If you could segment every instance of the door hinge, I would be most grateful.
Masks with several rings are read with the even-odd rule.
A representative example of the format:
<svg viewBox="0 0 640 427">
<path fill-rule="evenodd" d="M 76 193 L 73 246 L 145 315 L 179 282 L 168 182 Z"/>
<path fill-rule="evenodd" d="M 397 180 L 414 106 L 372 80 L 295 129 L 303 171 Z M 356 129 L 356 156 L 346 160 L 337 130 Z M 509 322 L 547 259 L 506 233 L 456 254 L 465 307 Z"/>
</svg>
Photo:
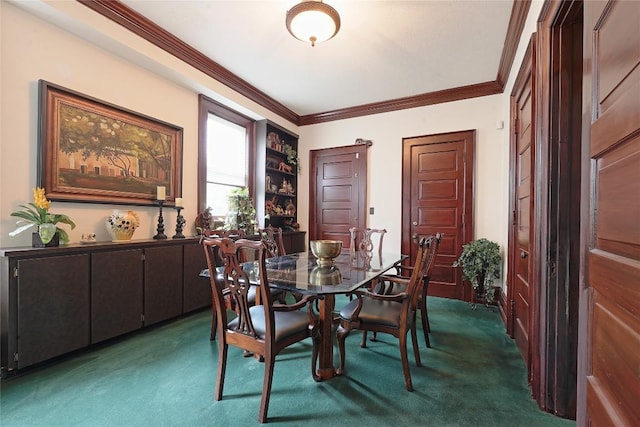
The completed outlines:
<svg viewBox="0 0 640 427">
<path fill-rule="evenodd" d="M 140 317 L 140 321 L 143 322 L 144 322 L 145 318 L 144 314 L 141 314 Z"/>
<path fill-rule="evenodd" d="M 141 255 L 141 260 L 144 261 L 145 261 L 145 255 L 143 252 Z"/>
<path fill-rule="evenodd" d="M 355 153 L 356 159 L 359 159 L 359 153 Z"/>
<path fill-rule="evenodd" d="M 13 356 L 13 360 L 16 362 L 20 361 L 19 360 L 19 356 L 18 352 L 15 352 Z"/>
<path fill-rule="evenodd" d="M 19 277 L 19 272 L 18 267 L 14 267 L 13 277 L 15 278 Z"/>
</svg>

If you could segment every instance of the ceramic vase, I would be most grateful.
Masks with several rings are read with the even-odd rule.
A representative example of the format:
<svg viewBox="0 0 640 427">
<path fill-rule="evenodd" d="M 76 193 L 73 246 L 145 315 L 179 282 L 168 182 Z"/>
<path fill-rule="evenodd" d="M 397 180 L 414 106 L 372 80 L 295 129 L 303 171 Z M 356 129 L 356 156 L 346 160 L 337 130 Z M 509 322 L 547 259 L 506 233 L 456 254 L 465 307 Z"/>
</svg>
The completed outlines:
<svg viewBox="0 0 640 427">
<path fill-rule="evenodd" d="M 114 210 L 111 215 L 107 218 L 106 227 L 111 237 L 112 241 L 117 242 L 127 241 L 131 240 L 135 230 L 139 225 L 139 219 L 136 212 L 130 210 L 125 212 L 117 210 Z"/>
</svg>

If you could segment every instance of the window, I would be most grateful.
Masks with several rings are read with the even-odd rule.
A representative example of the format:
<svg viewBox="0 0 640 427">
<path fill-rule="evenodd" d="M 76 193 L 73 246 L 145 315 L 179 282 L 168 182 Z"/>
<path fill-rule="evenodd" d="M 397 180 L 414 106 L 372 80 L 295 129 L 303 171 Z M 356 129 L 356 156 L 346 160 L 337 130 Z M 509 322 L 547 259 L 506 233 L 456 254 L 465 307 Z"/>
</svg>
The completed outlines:
<svg viewBox="0 0 640 427">
<path fill-rule="evenodd" d="M 245 187 L 249 187 L 249 193 L 253 196 L 253 167 L 248 167 L 254 163 L 254 121 L 222 105 L 203 96 L 200 96 L 199 137 L 198 205 L 201 212 L 210 206 L 212 215 L 215 221 L 223 221 L 229 211 L 228 204 L 228 194 L 235 189 Z M 213 228 L 219 225 L 210 224 Z"/>
</svg>

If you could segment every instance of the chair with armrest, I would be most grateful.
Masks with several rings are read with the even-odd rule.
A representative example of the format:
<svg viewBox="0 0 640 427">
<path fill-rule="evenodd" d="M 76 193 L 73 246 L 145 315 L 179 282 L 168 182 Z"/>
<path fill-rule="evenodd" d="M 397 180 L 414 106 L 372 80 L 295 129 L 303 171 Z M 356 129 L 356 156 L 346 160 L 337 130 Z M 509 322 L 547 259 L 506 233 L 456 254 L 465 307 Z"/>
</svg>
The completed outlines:
<svg viewBox="0 0 640 427">
<path fill-rule="evenodd" d="M 226 237 L 236 239 L 246 236 L 242 230 L 231 230 L 217 229 L 215 230 L 206 230 L 202 233 L 204 237 L 215 238 L 224 238 Z M 212 300 L 212 323 L 210 337 L 211 340 L 215 340 L 216 334 L 216 313 L 214 305 L 215 301 Z M 249 303 L 253 305 L 260 302 L 260 295 L 257 291 L 256 287 L 251 287 L 249 293 Z M 270 291 L 274 297 L 276 297 L 280 303 L 285 303 L 285 292 L 279 289 L 271 289 Z M 243 262 L 249 260 L 250 255 L 243 253 L 242 255 L 244 258 L 240 261 Z M 218 267 L 222 266 L 222 259 L 217 257 L 217 265 Z M 233 302 L 231 302 L 231 308 L 233 308 Z"/>
<path fill-rule="evenodd" d="M 352 227 L 349 229 L 350 235 L 350 253 L 352 260 L 357 257 L 364 258 L 366 261 L 362 264 L 367 264 L 371 261 L 374 249 L 376 249 L 379 256 L 381 256 L 382 252 L 384 236 L 388 230 L 384 229 L 377 229 Z M 365 285 L 372 290 L 376 288 L 377 281 L 372 281 Z M 362 341 L 366 346 L 367 335 L 367 331 L 363 331 Z"/>
<path fill-rule="evenodd" d="M 421 367 L 415 324 L 416 320 L 417 294 L 422 283 L 422 277 L 420 273 L 429 253 L 432 238 L 423 238 L 420 242 L 412 276 L 405 291 L 394 295 L 377 294 L 363 288 L 354 292 L 355 298 L 343 307 L 339 313 L 339 325 L 337 331 L 337 338 L 340 355 L 340 365 L 336 373 L 344 373 L 345 359 L 345 340 L 353 329 L 390 334 L 399 339 L 400 354 L 407 391 L 413 391 L 407 353 L 407 335 L 410 331 L 416 366 Z M 384 279 L 388 281 L 393 281 L 397 278 L 392 276 Z"/>
<path fill-rule="evenodd" d="M 310 305 L 313 299 L 308 297 L 292 305 L 275 304 L 269 288 L 266 272 L 266 248 L 262 242 L 243 239 L 234 241 L 228 238 L 204 238 L 200 241 L 205 249 L 217 314 L 218 354 L 217 382 L 214 397 L 216 401 L 222 400 L 226 370 L 227 352 L 230 345 L 264 357 L 264 377 L 261 402 L 258 417 L 259 422 L 266 423 L 275 361 L 275 357 L 285 348 L 295 343 L 311 337 L 313 342 L 313 352 L 311 362 L 312 375 L 316 370 L 316 364 L 318 349 L 318 336 L 313 311 Z M 260 281 L 261 305 L 251 305 L 248 299 L 250 287 L 256 287 L 249 282 Z M 257 261 L 257 271 L 246 271 L 241 261 L 247 252 L 251 252 Z M 232 320 L 227 317 L 226 300 L 233 301 L 237 316 Z M 218 259 L 222 259 L 224 269 L 220 274 L 216 273 Z M 307 307 L 306 311 L 301 309 Z"/>
<path fill-rule="evenodd" d="M 426 344 L 430 349 L 431 345 L 429 335 L 431 331 L 428 316 L 427 301 L 428 287 L 435 262 L 443 235 L 443 233 L 436 233 L 433 239 L 430 252 L 426 262 L 423 266 L 422 277 L 422 285 L 419 290 L 417 306 L 421 314 L 421 320 Z M 380 293 L 389 294 L 403 291 L 406 287 L 413 270 L 414 266 L 396 265 L 397 272 L 396 277 L 400 278 L 394 282 L 382 282 L 387 284 L 386 288 L 379 287 L 375 292 Z M 384 275 L 383 279 L 390 276 Z"/>
</svg>

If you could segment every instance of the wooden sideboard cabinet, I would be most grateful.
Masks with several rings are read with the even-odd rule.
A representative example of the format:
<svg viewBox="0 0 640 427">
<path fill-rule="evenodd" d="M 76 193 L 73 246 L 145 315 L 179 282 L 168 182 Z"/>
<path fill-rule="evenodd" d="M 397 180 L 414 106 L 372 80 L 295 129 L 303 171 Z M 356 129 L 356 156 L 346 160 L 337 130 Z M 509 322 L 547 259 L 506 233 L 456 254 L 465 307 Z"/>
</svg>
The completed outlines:
<svg viewBox="0 0 640 427">
<path fill-rule="evenodd" d="M 290 231 L 288 232 L 283 232 L 283 243 L 286 253 L 289 254 L 299 252 L 303 252 L 307 250 L 306 241 L 306 232 L 302 231 Z"/>
<path fill-rule="evenodd" d="M 1 262 L 0 313 L 2 377 L 12 372 L 126 333 L 209 306 L 211 302 L 209 283 L 198 275 L 206 265 L 203 249 L 195 238 L 106 243 L 87 245 L 74 244 L 52 248 L 0 248 Z"/>
</svg>

